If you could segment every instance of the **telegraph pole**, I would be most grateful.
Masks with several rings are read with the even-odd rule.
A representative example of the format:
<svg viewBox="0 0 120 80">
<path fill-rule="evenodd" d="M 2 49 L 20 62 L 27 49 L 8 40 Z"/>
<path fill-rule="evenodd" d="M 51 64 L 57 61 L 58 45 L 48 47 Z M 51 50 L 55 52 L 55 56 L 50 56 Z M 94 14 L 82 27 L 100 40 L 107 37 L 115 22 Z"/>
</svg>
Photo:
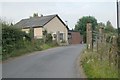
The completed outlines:
<svg viewBox="0 0 120 80">
<path fill-rule="evenodd" d="M 120 2 L 120 0 L 118 3 L 118 0 L 117 1 L 117 24 L 118 32 L 118 36 L 120 36 L 120 21 L 119 20 L 120 16 L 119 18 L 120 14 L 119 16 L 120 12 L 119 10 L 120 4 L 119 6 Z"/>
<path fill-rule="evenodd" d="M 118 34 L 117 42 L 118 48 L 118 53 L 117 51 L 118 57 L 118 76 L 120 79 L 120 22 L 119 20 L 120 16 L 119 18 L 120 14 L 119 16 L 120 12 L 119 10 L 120 8 L 120 2 L 118 2 L 118 0 L 117 1 L 117 22 Z"/>
</svg>

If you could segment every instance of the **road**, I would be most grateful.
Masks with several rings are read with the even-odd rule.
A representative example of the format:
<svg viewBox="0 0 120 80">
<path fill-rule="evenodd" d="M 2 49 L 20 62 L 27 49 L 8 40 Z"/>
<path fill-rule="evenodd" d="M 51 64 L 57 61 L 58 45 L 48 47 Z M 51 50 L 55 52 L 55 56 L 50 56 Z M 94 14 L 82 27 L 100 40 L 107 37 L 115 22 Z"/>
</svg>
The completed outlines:
<svg viewBox="0 0 120 80">
<path fill-rule="evenodd" d="M 78 78 L 81 76 L 77 76 L 80 74 L 77 74 L 77 70 L 75 66 L 76 65 L 76 61 L 77 57 L 81 54 L 80 53 L 84 47 L 85 46 L 80 44 L 78 45 L 65 46 L 61 47 L 53 48 L 43 51 L 39 51 L 32 53 L 31 54 L 22 56 L 11 60 L 3 63 L 2 68 L 2 73 L 3 78 Z"/>
</svg>

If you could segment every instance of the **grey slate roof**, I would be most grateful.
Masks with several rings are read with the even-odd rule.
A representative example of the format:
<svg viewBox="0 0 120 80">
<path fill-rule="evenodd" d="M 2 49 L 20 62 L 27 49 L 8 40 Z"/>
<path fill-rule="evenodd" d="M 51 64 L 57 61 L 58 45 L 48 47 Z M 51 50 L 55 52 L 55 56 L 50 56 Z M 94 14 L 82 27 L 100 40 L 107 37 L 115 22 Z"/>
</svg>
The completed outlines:
<svg viewBox="0 0 120 80">
<path fill-rule="evenodd" d="M 26 19 L 23 19 L 19 22 L 15 24 L 15 26 L 21 28 L 34 27 L 39 27 L 37 26 L 42 27 L 55 17 L 58 15 L 50 15 L 48 16 L 38 17 L 34 17 Z"/>
</svg>

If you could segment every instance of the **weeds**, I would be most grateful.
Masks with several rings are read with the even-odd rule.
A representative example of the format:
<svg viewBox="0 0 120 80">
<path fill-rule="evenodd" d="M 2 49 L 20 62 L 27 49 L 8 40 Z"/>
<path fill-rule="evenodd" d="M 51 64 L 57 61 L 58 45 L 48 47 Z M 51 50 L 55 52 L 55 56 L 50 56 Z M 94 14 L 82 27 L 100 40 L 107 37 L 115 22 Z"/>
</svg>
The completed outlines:
<svg viewBox="0 0 120 80">
<path fill-rule="evenodd" d="M 96 52 L 89 51 L 85 50 L 82 55 L 81 58 L 82 65 L 86 74 L 88 77 L 89 78 L 118 78 L 118 76 L 116 66 L 111 63 L 111 65 L 110 67 L 109 62 L 106 57 L 105 55 L 103 60 L 102 61 L 99 57 L 99 54 Z"/>
</svg>

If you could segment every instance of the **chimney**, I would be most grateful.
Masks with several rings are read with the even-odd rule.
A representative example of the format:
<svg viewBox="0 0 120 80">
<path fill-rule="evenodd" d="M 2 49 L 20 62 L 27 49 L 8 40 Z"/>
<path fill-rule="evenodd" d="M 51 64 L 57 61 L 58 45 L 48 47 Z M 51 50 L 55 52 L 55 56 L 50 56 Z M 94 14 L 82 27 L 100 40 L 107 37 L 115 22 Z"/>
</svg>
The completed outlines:
<svg viewBox="0 0 120 80">
<path fill-rule="evenodd" d="M 39 13 L 35 13 L 34 12 L 33 17 L 39 17 L 38 14 Z"/>
</svg>

